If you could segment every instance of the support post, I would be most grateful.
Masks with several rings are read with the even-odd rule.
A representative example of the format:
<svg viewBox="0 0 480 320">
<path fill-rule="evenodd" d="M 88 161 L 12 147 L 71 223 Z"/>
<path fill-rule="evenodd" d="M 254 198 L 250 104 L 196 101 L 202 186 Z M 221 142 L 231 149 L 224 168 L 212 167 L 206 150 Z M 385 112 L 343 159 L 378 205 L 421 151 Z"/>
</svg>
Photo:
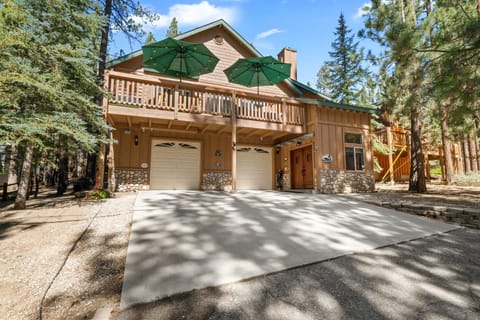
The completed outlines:
<svg viewBox="0 0 480 320">
<path fill-rule="evenodd" d="M 175 120 L 178 119 L 178 113 L 179 95 L 179 86 L 178 82 L 175 86 L 174 95 L 174 102 L 173 100 L 174 106 L 174 118 Z"/>
<path fill-rule="evenodd" d="M 236 114 L 236 95 L 235 90 L 232 94 L 231 114 L 232 128 L 232 192 L 236 191 L 237 166 L 236 140 L 237 123 Z"/>
<path fill-rule="evenodd" d="M 442 147 L 439 147 L 439 154 L 440 158 L 439 160 L 441 171 L 442 178 L 442 182 L 446 182 L 446 164 L 444 152 Z"/>
<path fill-rule="evenodd" d="M 393 185 L 394 185 L 395 181 L 393 165 L 393 155 L 391 151 L 393 151 L 393 134 L 390 126 L 388 126 L 387 128 L 386 126 L 387 141 L 388 147 L 390 152 L 389 152 L 388 156 L 389 172 L 390 184 Z"/>
<path fill-rule="evenodd" d="M 429 153 L 427 151 L 425 154 L 425 173 L 426 179 L 429 183 L 431 180 L 431 170 L 429 157 Z"/>
<path fill-rule="evenodd" d="M 108 190 L 111 192 L 115 192 L 116 188 L 115 168 L 114 151 L 114 144 L 113 146 L 114 141 L 113 137 L 113 133 L 114 132 L 110 131 L 110 137 L 108 161 Z"/>
</svg>

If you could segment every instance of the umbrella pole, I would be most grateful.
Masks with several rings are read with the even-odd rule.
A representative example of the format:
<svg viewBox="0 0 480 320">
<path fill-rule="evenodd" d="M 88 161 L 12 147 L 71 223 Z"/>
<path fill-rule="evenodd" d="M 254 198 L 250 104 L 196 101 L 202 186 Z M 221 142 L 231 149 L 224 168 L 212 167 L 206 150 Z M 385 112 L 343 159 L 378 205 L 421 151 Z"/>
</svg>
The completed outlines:
<svg viewBox="0 0 480 320">
<path fill-rule="evenodd" d="M 182 68 L 183 54 L 181 55 L 180 64 L 180 68 L 179 81 L 181 84 L 182 80 Z"/>
</svg>

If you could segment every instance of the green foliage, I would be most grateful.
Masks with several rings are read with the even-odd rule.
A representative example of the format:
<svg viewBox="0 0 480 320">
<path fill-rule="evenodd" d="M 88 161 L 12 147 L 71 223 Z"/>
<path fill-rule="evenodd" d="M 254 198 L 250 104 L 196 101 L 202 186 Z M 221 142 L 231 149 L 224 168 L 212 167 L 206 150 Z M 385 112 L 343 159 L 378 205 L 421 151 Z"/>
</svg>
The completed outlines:
<svg viewBox="0 0 480 320">
<path fill-rule="evenodd" d="M 363 50 L 358 50 L 358 42 L 354 42 L 354 36 L 350 33 L 352 32 L 347 26 L 343 14 L 341 14 L 338 21 L 338 26 L 334 34 L 336 37 L 332 45 L 332 51 L 328 51 L 332 60 L 324 63 L 318 73 L 317 88 L 331 98 L 336 101 L 349 104 L 358 103 L 363 85 L 363 81 L 367 72 L 362 66 L 362 62 L 364 58 Z"/>
<path fill-rule="evenodd" d="M 480 18 L 476 8 L 478 1 L 472 0 L 457 2 L 446 0 L 436 1 L 433 7 L 427 2 L 413 0 L 388 2 L 377 0 L 372 2 L 365 24 L 366 28 L 361 33 L 362 37 L 369 38 L 383 46 L 385 50 L 377 58 L 384 60 L 380 72 L 384 74 L 379 79 L 384 87 L 385 96 L 382 103 L 395 120 L 400 120 L 403 126 L 410 127 L 410 111 L 409 106 L 415 103 L 422 106 L 426 123 L 425 131 L 429 142 L 438 145 L 441 139 L 441 131 L 439 125 L 441 119 L 442 109 L 448 109 L 448 124 L 456 134 L 462 134 L 474 129 L 474 120 L 480 115 L 480 92 L 477 87 L 480 82 Z"/>
<path fill-rule="evenodd" d="M 455 181 L 457 185 L 464 186 L 480 186 L 480 174 L 470 173 L 468 174 L 458 175 L 455 177 Z"/>
<path fill-rule="evenodd" d="M 441 177 L 442 175 L 441 167 L 439 166 L 435 166 L 431 168 L 430 172 L 431 176 L 434 176 Z"/>
<path fill-rule="evenodd" d="M 88 193 L 85 198 L 87 200 L 100 200 L 107 199 L 112 197 L 111 193 L 107 190 L 103 189 L 97 189 Z"/>
<path fill-rule="evenodd" d="M 38 0 L 14 0 L 5 2 L 0 8 L 0 144 L 19 145 L 30 141 L 36 150 L 46 151 L 54 148 L 60 136 L 68 138 L 72 143 L 88 150 L 92 150 L 99 137 L 91 133 L 93 128 L 100 132 L 104 127 L 101 116 L 101 108 L 96 105 L 92 98 L 102 93 L 102 89 L 96 84 L 95 63 L 97 48 L 94 41 L 102 22 L 101 17 L 88 12 L 92 4 L 86 0 L 65 1 L 55 0 L 44 1 Z"/>
<path fill-rule="evenodd" d="M 167 28 L 166 37 L 174 38 L 179 34 L 178 29 L 178 25 L 176 17 L 173 17 L 173 18 L 168 29 Z"/>
</svg>

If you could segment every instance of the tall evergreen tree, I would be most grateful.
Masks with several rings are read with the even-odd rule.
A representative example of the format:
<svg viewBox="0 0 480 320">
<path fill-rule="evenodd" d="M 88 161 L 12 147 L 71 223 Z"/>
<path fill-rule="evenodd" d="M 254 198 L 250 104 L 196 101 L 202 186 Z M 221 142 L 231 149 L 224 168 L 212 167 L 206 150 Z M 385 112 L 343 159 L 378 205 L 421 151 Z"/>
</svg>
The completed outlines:
<svg viewBox="0 0 480 320">
<path fill-rule="evenodd" d="M 96 82 L 96 69 L 95 60 L 98 47 L 96 45 L 97 34 L 102 22 L 101 17 L 90 11 L 92 3 L 88 0 L 51 0 L 47 2 L 40 0 L 8 0 L 0 8 L 0 144 L 9 144 L 25 150 L 19 187 L 15 204 L 15 208 L 24 209 L 34 153 L 55 150 L 59 139 L 92 151 L 100 136 L 92 134 L 91 127 L 96 132 L 102 131 L 101 110 L 92 99 L 102 92 Z"/>
<path fill-rule="evenodd" d="M 101 29 L 100 38 L 100 44 L 98 54 L 98 85 L 103 86 L 108 50 L 108 45 L 110 38 L 112 29 L 118 30 L 124 34 L 130 43 L 134 41 L 140 43 L 141 39 L 145 33 L 141 25 L 135 18 L 149 22 L 159 19 L 158 15 L 145 8 L 138 2 L 134 0 L 92 0 L 94 3 L 93 10 L 103 15 L 104 23 Z M 104 162 L 105 146 L 97 146 L 96 150 L 100 154 L 92 153 L 88 156 L 87 173 L 90 179 L 97 180 L 95 184 L 97 188 L 103 187 L 104 173 Z M 97 96 L 97 104 L 102 106 L 102 95 Z M 98 168 L 95 167 L 98 162 Z M 102 133 L 106 136 L 106 132 Z"/>
<path fill-rule="evenodd" d="M 166 37 L 168 37 L 173 38 L 177 36 L 179 32 L 178 31 L 178 25 L 176 17 L 173 17 L 173 18 L 168 29 L 167 28 Z"/>
<path fill-rule="evenodd" d="M 338 26 L 334 34 L 336 37 L 332 45 L 332 51 L 328 51 L 332 60 L 325 62 L 317 75 L 318 77 L 317 87 L 321 90 L 326 90 L 325 93 L 335 100 L 341 103 L 354 103 L 358 102 L 363 79 L 366 72 L 362 66 L 363 56 L 363 50 L 358 50 L 358 42 L 355 42 L 354 36 L 351 29 L 348 29 L 343 13 L 338 20 Z"/>
<path fill-rule="evenodd" d="M 422 91 L 424 89 L 425 77 L 428 72 L 425 68 L 425 54 L 419 53 L 418 48 L 424 45 L 428 38 L 429 32 L 422 23 L 422 19 L 430 12 L 429 1 L 424 2 L 412 0 L 385 2 L 381 0 L 373 0 L 370 11 L 367 16 L 366 25 L 366 35 L 384 47 L 390 63 L 393 67 L 387 91 L 391 105 L 401 106 L 401 109 L 408 111 L 410 120 L 411 140 L 411 166 L 409 184 L 409 191 L 426 192 L 426 184 L 422 143 L 422 107 L 427 99 Z"/>
<path fill-rule="evenodd" d="M 153 33 L 151 32 L 150 31 L 147 35 L 145 42 L 145 44 L 150 44 L 156 42 L 156 39 Z"/>
</svg>

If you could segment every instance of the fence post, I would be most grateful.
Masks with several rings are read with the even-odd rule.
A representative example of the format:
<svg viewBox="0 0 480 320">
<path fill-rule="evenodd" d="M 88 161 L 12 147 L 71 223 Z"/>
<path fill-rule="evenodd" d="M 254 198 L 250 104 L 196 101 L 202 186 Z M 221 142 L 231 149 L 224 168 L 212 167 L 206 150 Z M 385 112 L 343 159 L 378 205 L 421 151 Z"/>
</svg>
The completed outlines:
<svg viewBox="0 0 480 320">
<path fill-rule="evenodd" d="M 5 182 L 3 184 L 2 201 L 6 201 L 7 200 L 8 192 L 7 194 L 8 188 L 8 184 L 9 183 Z"/>
</svg>

